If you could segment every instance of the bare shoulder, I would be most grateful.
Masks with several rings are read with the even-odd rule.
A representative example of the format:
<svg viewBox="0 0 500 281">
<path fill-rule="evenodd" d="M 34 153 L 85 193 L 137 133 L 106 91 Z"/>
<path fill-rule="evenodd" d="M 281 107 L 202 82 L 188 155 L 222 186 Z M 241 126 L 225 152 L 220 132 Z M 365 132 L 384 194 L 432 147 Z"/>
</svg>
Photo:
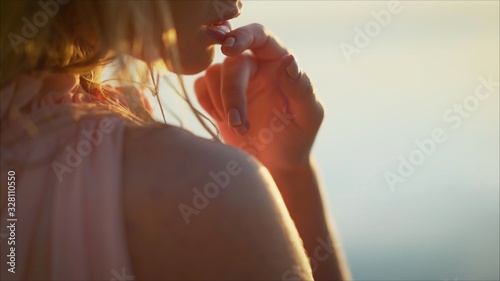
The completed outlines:
<svg viewBox="0 0 500 281">
<path fill-rule="evenodd" d="M 297 232 L 274 183 L 267 171 L 248 156 L 231 147 L 212 141 L 199 138 L 183 130 L 174 128 L 129 128 L 126 133 L 124 153 L 124 209 L 126 221 L 128 243 L 135 275 L 140 280 L 184 279 L 195 280 L 217 280 L 221 279 L 244 280 L 266 279 L 271 280 L 281 279 L 291 271 L 302 280 L 311 278 L 310 269 Z"/>
</svg>

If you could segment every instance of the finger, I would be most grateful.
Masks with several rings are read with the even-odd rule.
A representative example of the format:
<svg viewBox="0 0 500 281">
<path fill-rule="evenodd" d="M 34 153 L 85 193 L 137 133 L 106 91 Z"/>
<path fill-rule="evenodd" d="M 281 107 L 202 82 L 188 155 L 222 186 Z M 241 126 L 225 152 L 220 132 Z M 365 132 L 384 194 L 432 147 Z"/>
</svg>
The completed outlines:
<svg viewBox="0 0 500 281">
<path fill-rule="evenodd" d="M 234 130 L 237 134 L 242 135 L 246 133 L 249 130 L 250 124 L 248 120 L 246 98 L 246 94 L 249 82 L 254 75 L 257 69 L 257 65 L 251 55 L 242 55 L 237 57 L 227 58 L 222 65 L 222 102 L 225 114 L 228 122 L 228 126 Z"/>
<path fill-rule="evenodd" d="M 315 131 L 321 123 L 324 117 L 324 110 L 315 93 L 310 79 L 307 74 L 301 71 L 294 56 L 290 55 L 285 55 L 282 59 L 279 67 L 277 71 L 277 77 L 281 91 L 288 97 L 289 109 L 295 117 L 296 123 L 306 129 L 308 127 Z"/>
<path fill-rule="evenodd" d="M 236 56 L 241 54 L 247 50 L 251 50 L 256 57 L 261 60 L 272 60 L 279 59 L 289 53 L 289 52 L 280 41 L 263 26 L 259 24 L 252 24 L 233 30 L 228 36 L 228 37 L 222 46 L 222 52 L 227 56 Z"/>
<path fill-rule="evenodd" d="M 222 92 L 221 84 L 222 74 L 222 64 L 214 64 L 207 69 L 205 75 L 205 80 L 209 93 L 210 99 L 219 119 L 216 121 L 223 122 L 225 114 L 224 111 L 221 94 Z"/>
<path fill-rule="evenodd" d="M 220 122 L 221 122 L 221 118 L 215 109 L 212 102 L 210 98 L 209 91 L 207 86 L 205 77 L 201 77 L 196 80 L 194 85 L 195 91 L 198 101 L 202 107 L 211 117 Z"/>
</svg>

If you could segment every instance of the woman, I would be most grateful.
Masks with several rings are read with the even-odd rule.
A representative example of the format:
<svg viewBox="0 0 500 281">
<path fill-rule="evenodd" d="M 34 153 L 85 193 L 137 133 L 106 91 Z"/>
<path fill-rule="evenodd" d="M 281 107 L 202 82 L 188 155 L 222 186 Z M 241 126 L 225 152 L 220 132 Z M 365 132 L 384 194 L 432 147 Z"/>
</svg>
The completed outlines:
<svg viewBox="0 0 500 281">
<path fill-rule="evenodd" d="M 1 1 L 2 45 L 1 113 L 2 135 L 2 280 L 220 280 L 303 280 L 320 279 L 339 280 L 349 278 L 325 215 L 320 189 L 310 157 L 311 148 L 323 118 L 323 111 L 306 74 L 300 71 L 295 59 L 283 45 L 261 25 L 255 24 L 231 30 L 228 20 L 239 15 L 243 3 L 234 0 L 196 1 L 73 1 L 59 0 L 19 1 Z M 180 128 L 162 125 L 153 120 L 145 95 L 145 86 L 113 86 L 100 84 L 99 72 L 112 61 L 118 61 L 118 81 L 127 82 L 130 57 L 147 63 L 153 84 L 157 85 L 160 65 L 178 74 L 207 73 L 194 84 L 198 101 L 215 121 L 225 143 L 199 138 Z M 217 43 L 228 58 L 220 65 L 211 65 Z M 201 122 L 208 127 L 197 111 L 193 109 Z"/>
</svg>

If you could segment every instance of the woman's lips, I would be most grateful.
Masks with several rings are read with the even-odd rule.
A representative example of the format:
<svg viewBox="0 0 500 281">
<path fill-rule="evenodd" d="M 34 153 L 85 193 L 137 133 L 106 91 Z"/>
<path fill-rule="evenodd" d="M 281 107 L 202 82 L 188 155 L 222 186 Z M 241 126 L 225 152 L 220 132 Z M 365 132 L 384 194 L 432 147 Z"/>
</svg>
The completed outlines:
<svg viewBox="0 0 500 281">
<path fill-rule="evenodd" d="M 214 39 L 215 39 L 217 43 L 221 44 L 226 40 L 227 36 L 231 31 L 231 24 L 227 21 L 223 21 L 217 23 L 209 24 L 203 27 L 206 33 Z"/>
</svg>

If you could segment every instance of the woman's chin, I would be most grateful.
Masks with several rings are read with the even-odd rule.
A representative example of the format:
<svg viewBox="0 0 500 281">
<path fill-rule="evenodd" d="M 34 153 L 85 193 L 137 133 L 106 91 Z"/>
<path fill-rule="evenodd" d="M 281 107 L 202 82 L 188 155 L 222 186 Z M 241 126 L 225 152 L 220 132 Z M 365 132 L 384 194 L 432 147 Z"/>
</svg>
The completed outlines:
<svg viewBox="0 0 500 281">
<path fill-rule="evenodd" d="M 179 74 L 188 75 L 194 75 L 204 71 L 211 65 L 215 57 L 215 46 L 211 46 L 204 50 L 196 53 L 195 55 L 191 54 L 181 55 L 182 70 L 178 72 L 174 71 Z"/>
</svg>

